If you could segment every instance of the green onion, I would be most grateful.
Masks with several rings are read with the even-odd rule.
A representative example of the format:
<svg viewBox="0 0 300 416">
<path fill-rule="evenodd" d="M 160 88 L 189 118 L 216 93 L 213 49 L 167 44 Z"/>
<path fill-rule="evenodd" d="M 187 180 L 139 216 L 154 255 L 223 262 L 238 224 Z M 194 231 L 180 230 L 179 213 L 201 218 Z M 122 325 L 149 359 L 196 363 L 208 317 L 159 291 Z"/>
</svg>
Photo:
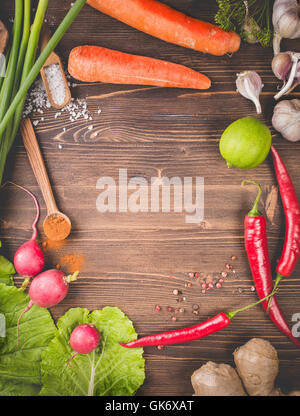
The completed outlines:
<svg viewBox="0 0 300 416">
<path fill-rule="evenodd" d="M 22 115 L 27 93 L 32 84 L 38 75 L 42 67 L 62 38 L 81 10 L 86 2 L 86 0 L 77 0 L 65 17 L 41 54 L 35 63 L 34 63 L 42 25 L 49 0 L 39 0 L 39 2 L 31 32 L 30 29 L 30 14 L 31 0 L 24 0 L 24 22 L 23 35 L 20 48 L 18 60 L 14 72 L 14 84 L 9 84 L 12 89 L 10 98 L 13 102 L 6 106 L 5 111 L 0 118 L 0 184 L 1 184 L 7 156 L 16 136 Z M 20 5 L 22 6 L 22 0 L 15 0 L 16 8 L 16 13 L 15 24 L 18 29 L 23 14 Z M 1 95 L 4 87 L 5 79 L 0 94 Z M 14 36 L 14 44 L 17 44 Z"/>
<path fill-rule="evenodd" d="M 26 52 L 21 81 L 20 86 L 21 87 L 33 66 L 36 56 L 39 40 L 40 34 L 44 19 L 46 11 L 48 6 L 49 0 L 40 0 L 38 6 L 30 33 L 27 50 Z M 14 137 L 17 133 L 19 124 L 21 119 L 26 98 L 26 94 L 23 99 L 21 99 L 19 104 L 15 112 L 14 121 L 14 126 L 12 135 L 14 140 Z M 1 175 L 1 165 L 0 167 L 0 177 Z"/>
<path fill-rule="evenodd" d="M 1 91 L 0 112 L 0 120 L 2 120 L 6 111 L 9 106 L 10 101 L 14 83 L 15 76 L 18 57 L 21 32 L 22 25 L 23 7 L 23 0 L 15 0 L 15 17 L 13 29 L 13 40 L 12 47 L 7 67 L 6 75 L 3 83 Z M 0 136 L 3 134 L 4 130 L 0 132 Z"/>
<path fill-rule="evenodd" d="M 58 28 L 37 60 L 24 81 L 5 115 L 5 116 L 0 124 L 0 135 L 3 133 L 8 123 L 11 119 L 18 105 L 25 97 L 30 87 L 38 75 L 40 71 L 47 59 L 58 44 L 81 10 L 86 2 L 86 0 L 77 0 L 73 6 L 68 13 Z"/>
</svg>

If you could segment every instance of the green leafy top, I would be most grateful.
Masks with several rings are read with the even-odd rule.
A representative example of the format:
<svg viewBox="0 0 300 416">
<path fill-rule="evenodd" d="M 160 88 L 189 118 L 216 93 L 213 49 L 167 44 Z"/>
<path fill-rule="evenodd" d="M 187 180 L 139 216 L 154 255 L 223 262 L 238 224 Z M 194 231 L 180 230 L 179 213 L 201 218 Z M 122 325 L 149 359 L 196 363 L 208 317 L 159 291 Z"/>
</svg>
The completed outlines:
<svg viewBox="0 0 300 416">
<path fill-rule="evenodd" d="M 15 287 L 0 284 L 0 313 L 4 314 L 6 323 L 6 337 L 1 341 L 0 348 L 0 396 L 7 395 L 34 395 L 39 392 L 41 383 L 41 373 L 40 364 L 42 351 L 53 337 L 55 333 L 55 326 L 48 310 L 34 305 L 31 310 L 23 316 L 20 326 L 20 343 L 18 348 L 16 344 L 16 331 L 17 319 L 21 312 L 27 305 L 29 301 L 29 297 Z"/>
<path fill-rule="evenodd" d="M 246 1 L 242 0 L 217 0 L 219 8 L 217 13 L 215 16 L 215 22 L 222 28 L 227 31 L 231 31 L 232 30 L 238 32 L 245 41 L 249 41 L 251 43 L 258 42 L 265 47 L 272 45 L 273 31 L 271 28 L 271 8 L 274 0 L 250 0 Z"/>
<path fill-rule="evenodd" d="M 1 256 L 0 257 L 0 283 L 2 283 L 11 286 L 14 284 L 13 280 L 13 276 L 17 273 L 16 272 L 12 263 L 8 261 L 5 257 Z M 0 242 L 0 248 L 1 246 L 1 240 Z"/>
<path fill-rule="evenodd" d="M 55 337 L 50 343 L 47 349 L 43 352 L 41 364 L 43 387 L 40 395 L 55 396 L 132 396 L 142 384 L 145 378 L 143 352 L 143 348 L 127 349 L 119 345 L 120 341 L 127 342 L 138 338 L 132 323 L 121 310 L 115 307 L 106 307 L 101 310 L 96 310 L 90 313 L 87 309 L 79 308 L 70 309 L 64 316 L 59 319 L 57 325 L 58 329 Z M 71 362 L 70 367 L 66 366 L 68 361 L 74 352 L 70 346 L 69 341 L 72 330 L 77 326 L 85 323 L 94 323 L 101 335 L 100 345 L 94 352 L 84 355 L 79 353 Z"/>
</svg>

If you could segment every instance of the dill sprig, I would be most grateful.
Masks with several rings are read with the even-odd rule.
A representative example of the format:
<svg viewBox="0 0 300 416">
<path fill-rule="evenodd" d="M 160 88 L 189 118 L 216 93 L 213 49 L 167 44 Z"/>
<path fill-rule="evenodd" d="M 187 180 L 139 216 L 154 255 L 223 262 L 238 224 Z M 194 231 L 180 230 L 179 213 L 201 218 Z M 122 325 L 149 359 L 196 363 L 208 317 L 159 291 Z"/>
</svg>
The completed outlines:
<svg viewBox="0 0 300 416">
<path fill-rule="evenodd" d="M 249 38 L 251 38 L 251 42 L 259 42 L 263 47 L 271 46 L 273 37 L 271 9 L 273 5 L 274 0 L 250 0 L 246 1 L 242 0 L 217 0 L 219 8 L 217 13 L 215 16 L 215 22 L 223 29 L 227 31 L 235 31 L 239 33 L 243 40 L 250 41 Z"/>
</svg>

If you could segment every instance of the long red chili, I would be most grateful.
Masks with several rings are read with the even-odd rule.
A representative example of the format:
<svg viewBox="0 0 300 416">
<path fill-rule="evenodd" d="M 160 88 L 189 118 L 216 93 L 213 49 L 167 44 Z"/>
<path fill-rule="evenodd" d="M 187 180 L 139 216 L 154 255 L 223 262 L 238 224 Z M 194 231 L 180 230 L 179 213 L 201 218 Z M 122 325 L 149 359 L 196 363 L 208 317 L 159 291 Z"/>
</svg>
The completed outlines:
<svg viewBox="0 0 300 416">
<path fill-rule="evenodd" d="M 273 292 L 261 300 L 236 311 L 225 313 L 221 313 L 210 319 L 197 325 L 178 330 L 171 331 L 143 337 L 137 340 L 126 343 L 120 343 L 123 347 L 132 348 L 150 346 L 167 345 L 183 343 L 204 338 L 211 334 L 222 330 L 230 324 L 235 315 L 252 307 L 273 296 Z"/>
<path fill-rule="evenodd" d="M 276 268 L 277 275 L 274 288 L 276 288 L 282 278 L 290 276 L 294 270 L 297 263 L 300 257 L 300 205 L 291 178 L 280 156 L 274 147 L 271 145 L 271 151 L 276 175 L 281 197 L 285 215 L 286 229 L 284 245 L 281 257 Z"/>
<path fill-rule="evenodd" d="M 258 205 L 261 194 L 261 188 L 259 184 L 253 181 L 244 181 L 243 184 L 247 182 L 254 184 L 258 187 L 259 191 L 257 197 L 251 210 L 245 217 L 244 223 L 245 235 L 245 246 L 251 270 L 257 293 L 259 298 L 262 299 L 272 292 L 273 285 L 271 269 L 268 249 L 266 227 L 266 219 L 260 212 L 258 209 Z M 276 296 L 273 296 L 269 303 L 269 307 L 267 301 L 263 301 L 262 305 L 266 312 L 268 308 L 269 317 L 278 328 L 286 335 L 290 338 L 292 342 L 298 346 L 300 346 L 300 342 L 294 337 L 282 313 L 277 301 Z"/>
</svg>

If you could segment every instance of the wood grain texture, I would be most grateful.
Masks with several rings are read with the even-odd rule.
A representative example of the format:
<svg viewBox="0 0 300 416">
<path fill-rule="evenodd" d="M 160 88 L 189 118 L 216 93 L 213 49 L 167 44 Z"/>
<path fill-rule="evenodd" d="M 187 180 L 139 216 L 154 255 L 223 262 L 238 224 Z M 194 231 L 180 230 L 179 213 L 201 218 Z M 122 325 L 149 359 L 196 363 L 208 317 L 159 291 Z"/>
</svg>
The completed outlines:
<svg viewBox="0 0 300 416">
<path fill-rule="evenodd" d="M 66 113 L 55 119 L 56 110 L 47 110 L 36 130 L 59 208 L 71 218 L 74 230 L 60 253 L 47 251 L 47 264 L 56 265 L 61 255 L 76 252 L 82 253 L 85 259 L 81 279 L 71 286 L 69 296 L 51 311 L 55 320 L 72 306 L 83 306 L 92 309 L 110 305 L 118 306 L 132 319 L 140 336 L 193 324 L 223 310 L 228 311 L 257 300 L 255 293 L 251 292 L 252 280 L 243 244 L 243 217 L 252 204 L 256 191 L 253 187 L 240 187 L 242 179 L 258 180 L 263 186 L 262 209 L 267 209 L 269 246 L 274 268 L 283 243 L 284 227 L 281 203 L 274 190 L 276 183 L 270 158 L 254 171 L 228 170 L 219 153 L 217 143 L 225 127 L 235 119 L 248 115 L 256 116 L 253 104 L 235 93 L 235 74 L 247 69 L 259 71 L 265 85 L 262 101 L 263 115 L 259 118 L 270 127 L 275 93 L 278 83 L 271 70 L 272 50 L 244 44 L 236 55 L 218 58 L 171 45 L 137 31 L 86 6 L 63 39 L 57 51 L 66 63 L 70 49 L 81 44 L 92 44 L 179 63 L 204 73 L 212 79 L 212 89 L 204 91 L 99 84 L 84 84 L 73 81 L 72 96 L 87 98 L 89 110 L 93 115 L 93 121 L 88 123 L 81 120 L 72 123 Z M 147 378 L 138 395 L 191 395 L 193 391 L 190 382 L 191 373 L 208 360 L 233 363 L 232 351 L 255 335 L 270 340 L 279 352 L 280 374 L 278 382 L 284 389 L 300 389 L 300 351 L 283 336 L 269 320 L 259 306 L 237 317 L 230 327 L 206 339 L 163 349 L 149 348 L 145 351 Z M 205 177 L 205 218 L 200 225 L 185 224 L 184 214 L 166 213 L 113 213 L 101 214 L 96 210 L 97 180 L 104 175 L 118 179 L 119 168 L 127 168 L 129 177 L 141 176 L 148 180 L 155 176 Z M 31 235 L 30 227 L 34 213 L 32 201 L 21 192 L 9 189 L 0 194 L 0 237 L 10 259 L 17 247 Z M 40 232 L 46 209 L 19 136 L 10 158 L 6 175 L 12 180 L 27 187 L 38 196 L 41 206 Z M 290 324 L 292 314 L 300 312 L 300 263 L 291 278 L 283 282 L 280 291 L 280 303 Z M 299 144 L 286 142 L 272 129 L 273 141 L 290 171 L 298 196 L 300 191 Z M 196 271 L 218 276 L 233 255 L 237 256 L 234 266 L 236 273 L 230 273 L 222 288 L 202 295 L 200 284 L 187 277 L 187 272 Z M 195 17 L 212 21 L 216 10 L 215 2 L 192 0 L 169 0 L 165 2 Z M 49 5 L 48 22 L 53 31 L 71 4 L 66 0 L 52 0 Z M 174 323 L 166 310 L 167 306 L 177 307 L 172 291 L 180 288 L 188 300 L 183 304 L 187 311 Z M 11 0 L 3 0 L 0 6 L 0 17 L 4 22 L 12 15 Z M 299 41 L 283 42 L 283 47 L 292 50 L 299 46 Z M 193 304 L 200 304 L 200 314 L 196 316 L 191 313 Z M 160 313 L 153 311 L 157 303 L 164 307 Z M 193 286 L 187 289 L 184 283 L 190 280 Z M 291 96 L 300 97 L 299 89 Z M 94 127 L 92 133 L 87 127 L 92 123 Z"/>
</svg>

